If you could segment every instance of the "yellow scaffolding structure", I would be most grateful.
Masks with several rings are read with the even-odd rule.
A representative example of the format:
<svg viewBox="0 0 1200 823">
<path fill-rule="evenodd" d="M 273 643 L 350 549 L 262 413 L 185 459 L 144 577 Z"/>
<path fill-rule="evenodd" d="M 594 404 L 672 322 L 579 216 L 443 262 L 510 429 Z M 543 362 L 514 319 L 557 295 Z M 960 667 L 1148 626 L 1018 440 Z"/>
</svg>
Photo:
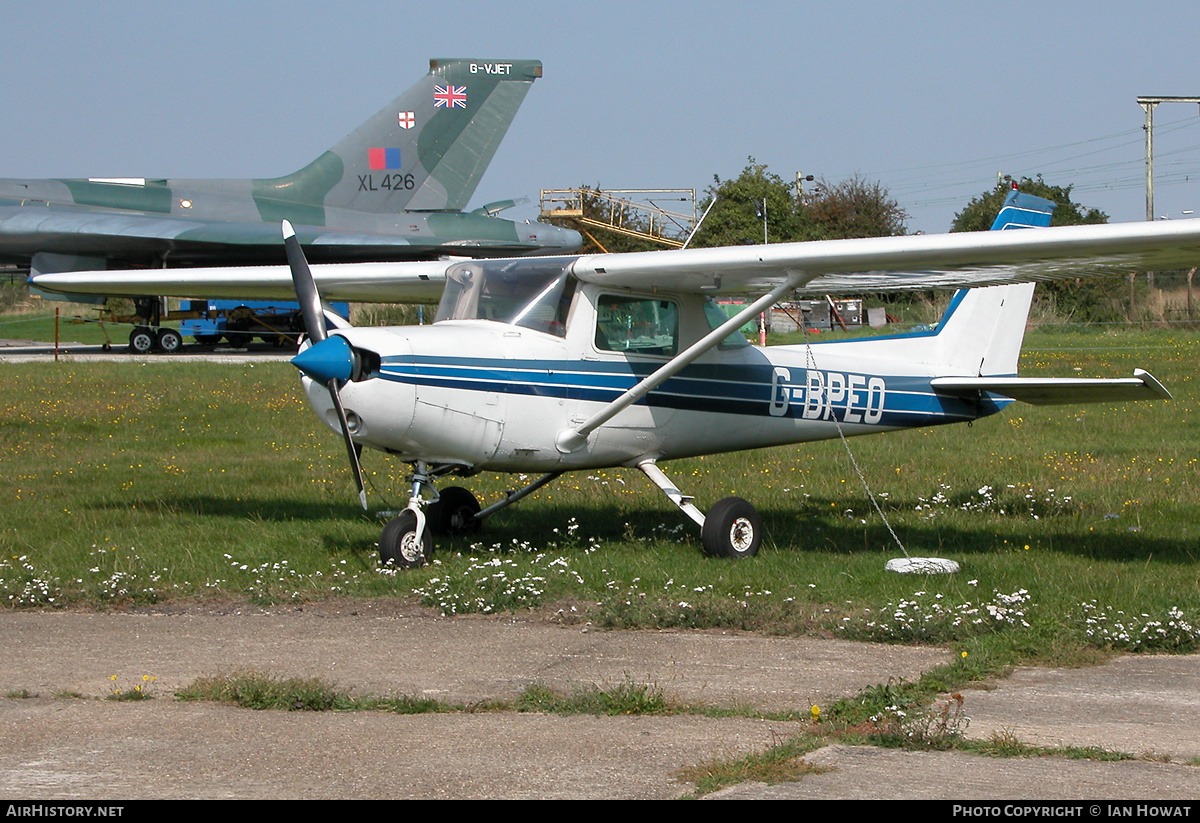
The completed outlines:
<svg viewBox="0 0 1200 823">
<path fill-rule="evenodd" d="M 658 243 L 671 248 L 681 248 L 697 223 L 695 189 L 653 189 L 609 190 L 578 188 L 540 191 L 540 220 L 557 219 L 568 220 L 582 227 L 598 228 Z M 681 209 L 666 208 L 655 201 L 671 201 L 685 204 Z"/>
</svg>

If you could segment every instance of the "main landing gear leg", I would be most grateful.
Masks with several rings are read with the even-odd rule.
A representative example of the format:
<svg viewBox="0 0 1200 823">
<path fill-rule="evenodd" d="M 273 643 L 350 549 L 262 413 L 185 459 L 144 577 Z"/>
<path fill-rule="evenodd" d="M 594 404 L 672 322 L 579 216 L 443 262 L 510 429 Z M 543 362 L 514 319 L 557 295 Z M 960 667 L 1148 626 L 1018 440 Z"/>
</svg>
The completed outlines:
<svg viewBox="0 0 1200 823">
<path fill-rule="evenodd" d="M 653 460 L 644 460 L 637 466 L 686 514 L 702 527 L 702 543 L 705 553 L 711 556 L 737 558 L 751 557 L 757 554 L 762 538 L 762 525 L 760 516 L 750 503 L 739 497 L 728 497 L 717 502 L 706 516 L 694 505 L 692 496 L 683 494 L 671 482 Z"/>
<path fill-rule="evenodd" d="M 479 521 L 499 510 L 517 502 L 529 494 L 549 483 L 564 473 L 560 471 L 547 473 L 519 490 L 508 490 L 503 499 L 478 512 L 475 518 Z"/>
</svg>

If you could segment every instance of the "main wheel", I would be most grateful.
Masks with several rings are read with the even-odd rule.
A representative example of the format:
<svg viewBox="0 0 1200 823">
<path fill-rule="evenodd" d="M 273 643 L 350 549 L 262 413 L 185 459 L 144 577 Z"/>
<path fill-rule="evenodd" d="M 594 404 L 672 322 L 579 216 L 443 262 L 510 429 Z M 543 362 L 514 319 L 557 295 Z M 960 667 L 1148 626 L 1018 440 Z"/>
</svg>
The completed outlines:
<svg viewBox="0 0 1200 823">
<path fill-rule="evenodd" d="M 382 565 L 404 568 L 411 568 L 425 565 L 433 554 L 433 547 L 431 531 L 427 525 L 419 545 L 416 536 L 417 520 L 414 512 L 406 509 L 393 519 L 384 527 L 379 544 L 379 556 Z"/>
<path fill-rule="evenodd" d="M 183 345 L 182 337 L 178 331 L 170 328 L 160 328 L 157 333 L 156 340 L 157 348 L 161 351 L 168 354 L 175 353 L 181 350 Z"/>
<path fill-rule="evenodd" d="M 154 347 L 156 339 L 152 330 L 147 327 L 137 327 L 130 333 L 129 342 L 130 351 L 136 354 L 145 354 L 150 352 Z"/>
<path fill-rule="evenodd" d="M 702 542 L 705 552 L 711 556 L 737 558 L 751 557 L 757 554 L 762 538 L 762 525 L 760 516 L 750 503 L 741 498 L 731 497 L 721 500 L 712 507 L 705 517 L 705 521 L 702 531 Z"/>
<path fill-rule="evenodd" d="M 438 500 L 426 508 L 427 521 L 431 529 L 439 535 L 457 535 L 475 532 L 480 528 L 481 522 L 473 516 L 480 511 L 480 505 L 474 495 L 467 489 L 460 487 L 449 487 L 440 491 Z"/>
</svg>

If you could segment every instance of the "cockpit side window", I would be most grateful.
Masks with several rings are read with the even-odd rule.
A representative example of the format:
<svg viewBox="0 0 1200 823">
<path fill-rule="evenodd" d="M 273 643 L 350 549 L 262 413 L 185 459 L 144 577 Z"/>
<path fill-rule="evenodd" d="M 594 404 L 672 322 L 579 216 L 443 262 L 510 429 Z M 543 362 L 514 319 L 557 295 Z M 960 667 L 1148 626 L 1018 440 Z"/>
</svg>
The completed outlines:
<svg viewBox="0 0 1200 823">
<path fill-rule="evenodd" d="M 676 302 L 661 299 L 619 295 L 600 295 L 597 305 L 597 325 L 595 339 L 596 348 L 603 351 L 672 356 L 678 352 L 679 324 L 679 312 Z"/>
<path fill-rule="evenodd" d="M 731 318 L 710 298 L 704 302 L 704 311 L 711 330 L 715 330 Z M 735 330 L 722 340 L 718 347 L 719 349 L 726 350 L 745 347 L 751 345 L 740 330 Z M 735 308 L 741 309 L 741 305 Z"/>
</svg>

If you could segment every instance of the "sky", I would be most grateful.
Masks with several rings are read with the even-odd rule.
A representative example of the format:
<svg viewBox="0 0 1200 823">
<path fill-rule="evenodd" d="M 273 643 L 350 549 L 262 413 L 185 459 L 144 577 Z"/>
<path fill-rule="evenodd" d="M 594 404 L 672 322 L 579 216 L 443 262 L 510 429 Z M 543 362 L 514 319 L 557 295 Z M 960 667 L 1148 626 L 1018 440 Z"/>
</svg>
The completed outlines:
<svg viewBox="0 0 1200 823">
<path fill-rule="evenodd" d="M 526 196 L 533 203 L 504 213 L 512 219 L 536 218 L 539 190 L 575 187 L 703 189 L 739 174 L 751 158 L 788 181 L 799 172 L 834 182 L 856 175 L 881 183 L 909 214 L 909 231 L 943 232 L 968 201 L 994 186 L 998 175 L 1037 176 L 1074 189 L 1074 199 L 1121 222 L 1145 219 L 1144 115 L 1137 96 L 1200 96 L 1196 51 L 1200 4 L 1179 2 L 909 0 L 905 2 L 717 2 L 501 2 L 306 2 L 80 2 L 0 0 L 6 34 L 0 96 L 0 176 L 25 178 L 111 176 L 199 178 L 273 177 L 309 163 L 427 72 L 430 57 L 537 58 L 545 65 L 470 205 Z M 1155 111 L 1156 215 L 1172 219 L 1200 209 L 1200 106 L 1170 102 Z"/>
</svg>

